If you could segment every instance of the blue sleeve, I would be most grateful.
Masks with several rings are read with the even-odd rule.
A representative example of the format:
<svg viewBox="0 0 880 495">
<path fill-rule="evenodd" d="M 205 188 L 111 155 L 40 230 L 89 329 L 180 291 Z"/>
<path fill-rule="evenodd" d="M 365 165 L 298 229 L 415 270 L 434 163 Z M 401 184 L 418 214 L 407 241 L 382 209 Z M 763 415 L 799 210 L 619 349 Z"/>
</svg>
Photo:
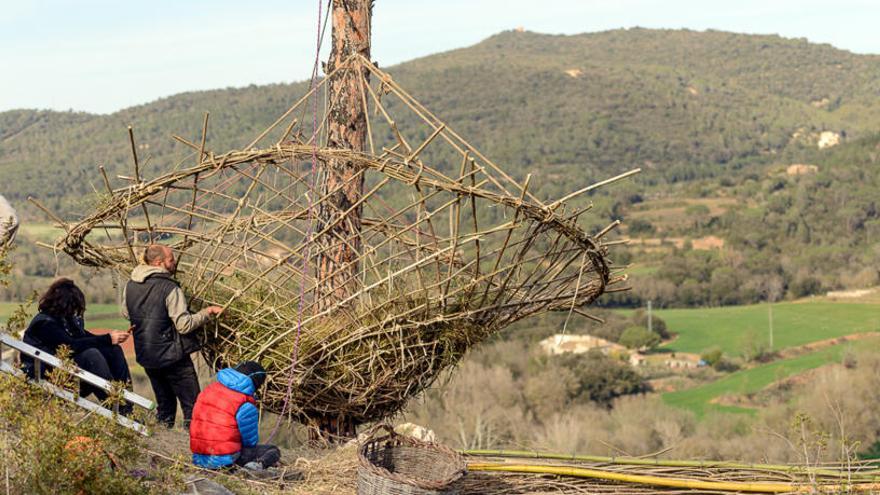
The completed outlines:
<svg viewBox="0 0 880 495">
<path fill-rule="evenodd" d="M 255 405 L 249 402 L 245 402 L 238 410 L 235 417 L 241 437 L 243 447 L 249 447 L 257 445 L 259 441 L 259 412 Z"/>
</svg>

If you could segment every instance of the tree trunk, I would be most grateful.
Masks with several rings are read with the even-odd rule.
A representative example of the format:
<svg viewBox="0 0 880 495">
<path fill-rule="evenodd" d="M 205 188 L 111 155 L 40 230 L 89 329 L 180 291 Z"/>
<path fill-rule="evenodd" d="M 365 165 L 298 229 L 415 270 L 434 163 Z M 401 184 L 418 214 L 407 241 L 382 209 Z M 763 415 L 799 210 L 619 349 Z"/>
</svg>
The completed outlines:
<svg viewBox="0 0 880 495">
<path fill-rule="evenodd" d="M 319 164 L 322 180 L 319 186 L 319 195 L 328 197 L 320 203 L 318 210 L 318 232 L 332 226 L 327 232 L 316 239 L 320 250 L 317 267 L 319 310 L 324 310 L 355 293 L 361 287 L 358 278 L 358 259 L 361 249 L 362 206 L 358 205 L 363 193 L 364 178 L 356 164 L 346 160 L 335 160 Z M 356 70 L 341 70 L 328 81 L 329 100 L 328 135 L 328 147 L 365 151 L 367 138 L 366 110 L 363 105 L 361 77 L 369 78 L 369 73 L 355 63 Z M 326 72 L 331 73 L 353 54 L 358 53 L 370 60 L 370 45 L 372 0 L 332 0 L 332 46 Z M 321 436 L 326 440 L 337 436 L 350 437 L 355 435 L 355 425 L 350 419 L 341 416 L 317 418 L 317 425 Z"/>
<path fill-rule="evenodd" d="M 349 212 L 362 197 L 364 179 L 356 165 L 346 160 L 335 160 L 319 164 L 323 179 L 319 187 L 319 195 L 329 197 L 320 203 L 318 211 L 318 231 L 324 230 L 329 224 L 333 226 L 317 240 L 321 250 L 318 261 L 319 300 L 318 307 L 323 310 L 356 292 L 359 287 L 357 276 L 361 243 L 360 236 L 362 207 L 358 206 Z M 359 71 L 367 78 L 366 70 L 344 70 L 337 73 L 328 83 L 329 90 L 328 147 L 364 151 L 367 138 L 366 116 L 363 104 Z M 327 69 L 329 74 L 355 52 L 370 58 L 371 0 L 334 0 L 332 10 L 332 47 Z"/>
</svg>

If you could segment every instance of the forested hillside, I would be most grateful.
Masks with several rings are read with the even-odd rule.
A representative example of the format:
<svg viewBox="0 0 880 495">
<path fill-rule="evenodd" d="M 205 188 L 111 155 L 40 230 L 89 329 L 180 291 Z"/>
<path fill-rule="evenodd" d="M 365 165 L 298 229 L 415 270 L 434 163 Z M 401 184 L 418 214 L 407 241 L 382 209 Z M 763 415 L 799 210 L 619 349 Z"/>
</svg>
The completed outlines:
<svg viewBox="0 0 880 495">
<path fill-rule="evenodd" d="M 516 175 L 532 170 L 549 181 L 564 177 L 579 183 L 638 165 L 650 168 L 645 181 L 674 181 L 718 174 L 794 145 L 809 145 L 809 134 L 828 129 L 856 138 L 880 124 L 880 57 L 853 54 L 830 47 L 776 37 L 707 32 L 631 29 L 573 36 L 504 32 L 471 47 L 418 59 L 388 69 L 409 91 Z M 96 178 L 95 164 L 104 164 L 114 173 L 130 168 L 125 127 L 133 124 L 154 172 L 171 166 L 183 150 L 169 138 L 171 133 L 197 136 L 204 111 L 211 111 L 210 147 L 221 150 L 243 145 L 304 92 L 304 83 L 185 93 L 107 115 L 20 110 L 0 113 L 0 170 L 5 180 L 17 186 L 5 193 L 18 201 L 34 193 L 51 204 L 66 203 L 89 190 L 88 181 Z"/>
<path fill-rule="evenodd" d="M 635 260 L 641 269 L 635 271 L 633 284 L 638 290 L 615 297 L 613 302 L 639 306 L 649 299 L 661 305 L 697 306 L 743 304 L 769 299 L 797 298 L 839 289 L 856 289 L 880 285 L 880 198 L 880 135 L 874 135 L 829 149 L 807 151 L 793 158 L 796 173 L 784 162 L 736 176 L 696 181 L 674 188 L 675 194 L 641 202 L 616 197 L 611 209 L 630 219 L 629 232 L 638 240 L 627 253 L 626 260 Z M 716 246 L 699 246 L 706 240 L 715 240 Z M 638 241 L 655 240 L 653 246 Z"/>
<path fill-rule="evenodd" d="M 829 288 L 862 286 L 878 282 L 877 224 L 880 214 L 873 192 L 878 186 L 876 133 L 880 128 L 880 56 L 855 54 L 803 40 L 729 33 L 633 29 L 569 36 L 506 31 L 473 46 L 385 68 L 411 93 L 518 178 L 533 172 L 532 187 L 539 195 L 557 197 L 604 177 L 640 166 L 645 172 L 632 182 L 607 189 L 588 199 L 597 205 L 589 229 L 622 216 L 629 226 L 621 232 L 645 242 L 617 255 L 619 263 L 635 260 L 636 291 L 610 299 L 609 303 L 640 304 L 646 297 L 667 305 L 727 304 L 815 293 Z M 176 165 L 189 151 L 169 138 L 173 132 L 196 141 L 205 111 L 212 113 L 208 147 L 221 152 L 246 144 L 305 91 L 306 82 L 184 93 L 107 115 L 27 110 L 0 112 L 0 192 L 22 207 L 26 220 L 46 220 L 23 202 L 30 194 L 71 218 L 90 208 L 84 198 L 101 184 L 96 165 L 104 165 L 112 176 L 132 173 L 126 126 L 135 127 L 144 174 L 149 178 Z M 843 143 L 834 148 L 816 148 L 822 131 L 835 132 Z M 786 166 L 797 162 L 816 166 L 815 174 L 787 175 Z M 702 249 L 691 241 L 709 236 L 720 238 L 723 248 Z"/>
</svg>

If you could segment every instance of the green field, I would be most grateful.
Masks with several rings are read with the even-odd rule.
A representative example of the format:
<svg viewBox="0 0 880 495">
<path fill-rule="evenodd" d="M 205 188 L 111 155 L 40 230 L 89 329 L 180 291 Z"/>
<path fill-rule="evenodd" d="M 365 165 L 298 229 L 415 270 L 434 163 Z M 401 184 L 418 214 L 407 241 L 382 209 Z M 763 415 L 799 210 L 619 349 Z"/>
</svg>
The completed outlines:
<svg viewBox="0 0 880 495">
<path fill-rule="evenodd" d="M 702 309 L 679 309 L 661 310 L 654 312 L 665 321 L 670 331 L 676 334 L 678 338 L 662 347 L 670 351 L 700 353 L 713 347 L 719 347 L 727 354 L 739 356 L 749 341 L 769 344 L 768 306 L 765 304 Z M 779 303 L 773 306 L 774 349 L 778 350 L 821 340 L 870 331 L 880 331 L 880 305 L 859 303 L 819 302 Z"/>
<path fill-rule="evenodd" d="M 645 276 L 649 275 L 653 275 L 659 271 L 660 267 L 656 265 L 647 265 L 643 263 L 636 263 L 627 269 L 626 273 L 631 276 L 636 275 L 641 275 Z"/>
<path fill-rule="evenodd" d="M 60 228 L 51 223 L 25 222 L 20 225 L 19 234 L 22 238 L 34 241 L 50 242 L 61 236 L 65 232 Z"/>
<path fill-rule="evenodd" d="M 119 330 L 127 330 L 130 324 L 126 319 L 120 317 L 116 318 L 104 318 L 92 320 L 86 320 L 86 325 L 88 329 L 93 329 L 97 328 Z"/>
<path fill-rule="evenodd" d="M 715 347 L 732 356 L 741 355 L 747 346 L 756 344 L 769 346 L 768 305 L 756 305 L 701 309 L 676 309 L 655 311 L 657 315 L 665 321 L 669 330 L 677 335 L 676 339 L 661 348 L 670 351 L 696 353 Z M 874 346 L 878 345 L 878 339 L 873 338 L 826 347 L 818 351 L 736 372 L 711 383 L 690 389 L 663 394 L 663 399 L 666 403 L 691 410 L 701 417 L 710 411 L 741 413 L 753 413 L 753 409 L 715 404 L 710 401 L 726 394 L 742 395 L 756 392 L 781 379 L 833 362 L 838 362 L 847 348 Z M 880 305 L 863 303 L 819 302 L 780 303 L 773 305 L 774 349 L 778 350 L 857 333 L 880 331 Z"/>
<path fill-rule="evenodd" d="M 700 418 L 710 411 L 741 413 L 754 413 L 755 409 L 714 404 L 710 401 L 726 394 L 742 395 L 756 392 L 773 383 L 790 376 L 834 362 L 839 362 L 847 349 L 859 347 L 876 347 L 879 339 L 873 338 L 830 346 L 815 352 L 767 364 L 733 373 L 712 383 L 684 390 L 663 394 L 662 398 L 667 404 L 688 409 L 696 413 Z"/>
<path fill-rule="evenodd" d="M 89 304 L 85 315 L 88 328 L 117 328 L 124 329 L 128 328 L 126 320 L 122 319 L 119 315 L 119 307 L 115 304 Z M 0 323 L 4 323 L 11 313 L 19 307 L 19 303 L 4 302 L 0 302 Z M 29 307 L 29 314 L 36 314 L 36 306 Z"/>
</svg>

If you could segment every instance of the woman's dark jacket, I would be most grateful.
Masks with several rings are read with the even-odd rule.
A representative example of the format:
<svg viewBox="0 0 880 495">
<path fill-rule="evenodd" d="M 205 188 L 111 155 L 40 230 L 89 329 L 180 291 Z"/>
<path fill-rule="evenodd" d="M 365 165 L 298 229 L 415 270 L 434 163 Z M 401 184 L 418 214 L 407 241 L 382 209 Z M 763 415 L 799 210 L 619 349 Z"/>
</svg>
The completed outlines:
<svg viewBox="0 0 880 495">
<path fill-rule="evenodd" d="M 33 318 L 24 334 L 23 341 L 45 352 L 55 355 L 62 344 L 68 346 L 75 355 L 87 349 L 113 345 L 109 334 L 97 336 L 85 330 L 83 318 L 77 317 L 70 317 L 66 318 L 53 316 L 46 313 L 40 312 Z M 22 353 L 21 360 L 23 369 L 32 379 L 34 376 L 34 359 Z M 43 366 L 43 375 L 47 367 Z"/>
</svg>

